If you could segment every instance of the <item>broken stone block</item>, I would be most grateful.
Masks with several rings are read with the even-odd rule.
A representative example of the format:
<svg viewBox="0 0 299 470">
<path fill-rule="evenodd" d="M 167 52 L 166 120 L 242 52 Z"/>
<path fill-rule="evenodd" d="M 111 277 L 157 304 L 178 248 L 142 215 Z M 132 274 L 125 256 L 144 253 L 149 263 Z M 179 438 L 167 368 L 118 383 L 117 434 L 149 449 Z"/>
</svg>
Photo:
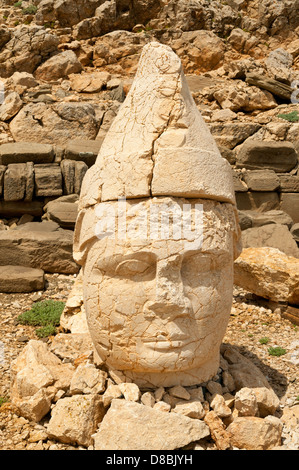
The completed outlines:
<svg viewBox="0 0 299 470">
<path fill-rule="evenodd" d="M 14 292 L 18 293 L 39 291 L 44 289 L 44 283 L 45 283 L 43 270 L 20 266 L 0 266 L 0 292 L 12 293 Z"/>
<path fill-rule="evenodd" d="M 62 175 L 60 167 L 58 165 L 38 164 L 35 167 L 35 178 L 36 196 L 39 197 L 61 196 L 63 192 L 62 187 Z"/>
<path fill-rule="evenodd" d="M 55 155 L 54 150 L 52 145 L 32 142 L 14 142 L 10 143 L 4 144 L 0 146 L 0 164 L 5 165 L 12 163 L 21 163 L 32 162 L 37 164 L 48 163 L 53 163 Z"/>
<path fill-rule="evenodd" d="M 239 168 L 245 168 L 251 170 L 263 170 L 267 169 L 272 170 L 277 173 L 289 172 L 295 167 L 298 162 L 298 157 L 293 143 L 285 141 L 262 141 L 252 140 L 248 139 L 242 146 L 237 155 L 237 159 L 236 166 Z"/>
<path fill-rule="evenodd" d="M 277 249 L 264 247 L 258 248 L 248 248 L 244 250 L 234 264 L 234 274 L 235 284 L 248 290 L 253 293 L 262 297 L 270 299 L 277 302 L 281 301 L 295 304 L 299 304 L 299 292 L 298 288 L 299 276 L 299 259 L 288 256 Z"/>
<path fill-rule="evenodd" d="M 254 191 L 274 191 L 278 189 L 280 184 L 279 178 L 273 170 L 254 170 L 246 172 L 244 178 L 245 182 L 249 190 Z"/>
<path fill-rule="evenodd" d="M 24 199 L 26 190 L 26 164 L 9 164 L 5 173 L 4 178 L 4 201 L 19 201 Z"/>
<path fill-rule="evenodd" d="M 176 413 L 168 413 L 133 402 L 120 399 L 114 399 L 101 424 L 100 429 L 94 437 L 94 446 L 95 450 L 172 450 L 180 448 L 192 442 L 202 439 L 210 434 L 208 427 L 203 421 L 186 417 Z"/>
<path fill-rule="evenodd" d="M 52 411 L 50 420 L 47 429 L 47 433 L 50 439 L 54 439 L 64 443 L 76 444 L 84 446 L 89 446 L 92 442 L 92 434 L 95 432 L 105 413 L 105 410 L 101 402 L 99 394 L 90 394 L 88 395 L 77 395 L 60 399 L 56 404 Z"/>
<path fill-rule="evenodd" d="M 280 420 L 273 416 L 269 416 L 264 419 L 257 417 L 241 417 L 235 418 L 233 422 L 228 427 L 226 431 L 230 435 L 231 444 L 241 449 L 254 450 L 270 450 L 275 447 L 281 445 L 282 424 Z"/>
</svg>

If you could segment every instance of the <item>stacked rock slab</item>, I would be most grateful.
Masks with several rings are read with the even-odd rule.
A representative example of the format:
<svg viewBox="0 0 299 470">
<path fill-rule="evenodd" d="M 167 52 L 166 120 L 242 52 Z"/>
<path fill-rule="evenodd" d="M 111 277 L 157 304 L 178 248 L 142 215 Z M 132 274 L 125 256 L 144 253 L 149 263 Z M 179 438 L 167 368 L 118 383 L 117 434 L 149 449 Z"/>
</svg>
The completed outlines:
<svg viewBox="0 0 299 470">
<path fill-rule="evenodd" d="M 219 349 L 228 321 L 232 301 L 233 271 L 233 259 L 240 253 L 238 243 L 240 232 L 236 216 L 234 188 L 230 165 L 221 155 L 190 94 L 180 60 L 169 47 L 153 42 L 144 47 L 134 82 L 103 142 L 95 165 L 88 170 L 83 181 L 74 241 L 74 259 L 84 267 L 84 294 L 88 325 L 97 353 L 110 370 L 119 371 L 129 380 L 148 387 L 198 384 L 211 378 L 217 371 L 219 363 Z M 156 224 L 157 232 L 149 236 L 147 225 L 143 226 L 143 232 L 136 235 L 135 225 L 154 208 L 171 217 L 171 233 L 166 234 L 169 223 L 160 215 Z M 193 229 L 190 241 L 186 234 L 178 231 L 182 224 L 182 211 L 187 204 L 192 218 L 200 213 L 198 206 L 203 209 L 201 223 L 193 219 Z M 125 216 L 130 221 L 123 232 L 104 227 L 106 222 L 103 210 L 112 211 L 116 218 L 114 228 L 120 229 L 121 216 L 118 205 L 121 199 Z M 202 222 L 202 238 L 197 230 Z M 146 222 L 152 223 L 151 214 Z"/>
</svg>

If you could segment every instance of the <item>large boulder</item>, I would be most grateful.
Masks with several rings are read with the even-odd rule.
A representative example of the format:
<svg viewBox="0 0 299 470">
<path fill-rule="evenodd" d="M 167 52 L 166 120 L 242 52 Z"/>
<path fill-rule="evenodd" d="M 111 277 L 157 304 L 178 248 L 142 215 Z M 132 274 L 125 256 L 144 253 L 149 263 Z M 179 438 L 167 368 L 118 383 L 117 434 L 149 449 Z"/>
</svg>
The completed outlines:
<svg viewBox="0 0 299 470">
<path fill-rule="evenodd" d="M 242 232 L 242 243 L 244 248 L 248 248 L 253 247 L 257 248 L 260 247 L 270 247 L 278 249 L 287 255 L 299 258 L 299 249 L 294 239 L 287 226 L 288 225 L 270 223 L 271 224 L 250 228 Z"/>
<path fill-rule="evenodd" d="M 0 292 L 13 293 L 23 293 L 36 291 L 43 290 L 44 286 L 44 271 L 39 269 L 31 268 L 20 266 L 0 266 Z"/>
<path fill-rule="evenodd" d="M 248 139 L 242 146 L 238 152 L 236 165 L 240 168 L 245 168 L 255 170 L 267 169 L 272 170 L 278 173 L 291 171 L 298 163 L 298 156 L 293 143 L 284 141 L 259 141 L 251 139 Z"/>
<path fill-rule="evenodd" d="M 83 139 L 92 140 L 96 138 L 99 126 L 94 107 L 89 103 L 62 103 L 54 104 L 52 108 L 44 103 L 31 103 L 25 106 L 13 119 L 10 123 L 10 129 L 15 141 L 29 141 L 42 143 L 62 145 L 73 139 Z"/>
<path fill-rule="evenodd" d="M 203 438 L 209 436 L 210 432 L 208 427 L 202 420 L 194 419 L 175 413 L 168 413 L 130 401 L 117 399 L 113 399 L 110 407 L 101 424 L 100 429 L 94 437 L 95 446 L 95 450 L 171 450 L 180 448 L 192 442 Z"/>
<path fill-rule="evenodd" d="M 14 28 L 11 33 L 10 40 L 6 42 L 0 53 L 0 77 L 6 78 L 11 76 L 15 72 L 25 72 L 32 73 L 42 62 L 48 58 L 50 54 L 56 51 L 59 43 L 59 38 L 53 33 L 41 26 L 33 25 L 21 25 L 21 26 Z"/>
<path fill-rule="evenodd" d="M 52 57 L 42 64 L 38 68 L 35 73 L 36 78 L 40 80 L 49 81 L 54 81 L 60 78 L 64 78 L 71 74 L 81 72 L 83 68 L 76 55 L 72 50 L 67 50 Z"/>
<path fill-rule="evenodd" d="M 26 266 L 41 269 L 50 273 L 55 273 L 73 274 L 78 272 L 78 267 L 73 258 L 72 252 L 73 250 L 73 232 L 59 228 L 58 224 L 51 222 L 33 222 L 18 226 L 15 230 L 0 231 L 0 265 Z"/>
<path fill-rule="evenodd" d="M 259 296 L 279 302 L 279 301 L 288 302 L 292 304 L 299 304 L 299 259 L 286 255 L 277 249 L 265 247 L 259 248 L 245 248 L 234 264 L 234 280 L 235 284 Z"/>
</svg>

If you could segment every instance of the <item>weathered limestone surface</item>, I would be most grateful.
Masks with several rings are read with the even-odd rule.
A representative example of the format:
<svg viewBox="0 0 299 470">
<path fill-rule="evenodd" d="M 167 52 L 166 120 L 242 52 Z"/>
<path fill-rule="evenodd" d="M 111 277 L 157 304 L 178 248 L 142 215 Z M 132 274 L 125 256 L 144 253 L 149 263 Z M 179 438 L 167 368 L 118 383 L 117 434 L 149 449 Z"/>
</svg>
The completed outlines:
<svg viewBox="0 0 299 470">
<path fill-rule="evenodd" d="M 31 268 L 20 266 L 0 266 L 0 292 L 5 292 L 9 293 L 16 292 L 30 292 L 34 291 L 43 290 L 44 286 L 44 271 L 39 269 Z"/>
<path fill-rule="evenodd" d="M 167 413 L 134 402 L 114 399 L 109 410 L 102 421 L 100 429 L 95 436 L 94 441 L 94 450 L 173 450 L 184 446 L 191 442 L 207 437 L 210 433 L 208 426 L 202 421 L 186 417 L 176 413 Z"/>
<path fill-rule="evenodd" d="M 284 301 L 295 304 L 299 304 L 299 259 L 289 256 L 274 248 L 261 247 L 259 248 L 245 248 L 234 264 L 234 271 L 235 283 L 241 287 L 245 288 L 257 295 L 276 301 Z"/>
<path fill-rule="evenodd" d="M 230 167 L 226 160 L 222 158 L 214 140 L 211 135 L 192 98 L 183 73 L 181 62 L 169 47 L 156 43 L 151 43 L 144 48 L 135 78 L 129 93 L 110 129 L 102 145 L 97 161 L 85 180 L 87 187 L 92 186 L 94 202 L 114 200 L 122 196 L 129 198 L 156 196 L 204 197 L 234 203 L 235 199 L 232 189 L 232 179 Z M 88 206 L 92 201 L 85 201 Z M 85 192 L 83 188 L 83 202 Z"/>
<path fill-rule="evenodd" d="M 238 255 L 240 230 L 237 222 L 233 181 L 230 165 L 221 155 L 214 140 L 196 107 L 185 80 L 180 60 L 169 47 L 155 42 L 144 47 L 134 82 L 103 142 L 95 165 L 87 171 L 83 183 L 75 233 L 74 256 L 78 263 L 84 266 L 84 294 L 87 322 L 98 355 L 109 369 L 142 387 L 193 385 L 209 380 L 217 371 L 219 363 L 219 348 L 226 328 L 232 302 L 233 272 L 233 259 Z M 186 217 L 186 205 L 192 220 L 189 235 L 181 229 Z M 110 219 L 105 218 L 105 211 L 115 216 Z M 121 223 L 125 215 L 128 222 L 124 228 Z M 172 214 L 170 227 L 167 214 Z M 121 197 L 126 199 L 119 203 Z"/>
</svg>

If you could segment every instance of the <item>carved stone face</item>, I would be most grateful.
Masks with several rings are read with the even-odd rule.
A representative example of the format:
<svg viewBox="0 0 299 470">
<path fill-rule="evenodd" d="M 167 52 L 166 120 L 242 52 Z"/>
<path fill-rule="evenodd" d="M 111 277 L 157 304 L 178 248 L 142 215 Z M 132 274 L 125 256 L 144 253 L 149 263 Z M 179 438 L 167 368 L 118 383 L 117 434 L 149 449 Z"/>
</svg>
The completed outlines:
<svg viewBox="0 0 299 470">
<path fill-rule="evenodd" d="M 96 240 L 88 250 L 84 267 L 84 293 L 88 324 L 97 352 L 109 368 L 122 371 L 127 377 L 144 386 L 171 386 L 176 384 L 189 385 L 206 381 L 218 372 L 219 348 L 226 329 L 232 301 L 234 248 L 235 244 L 235 225 L 234 213 L 231 205 L 207 200 L 197 200 L 192 203 L 203 204 L 203 238 L 201 244 L 186 243 L 184 239 L 174 239 L 169 236 L 162 239 L 117 239 L 105 238 Z M 173 204 L 182 206 L 184 200 L 172 199 Z M 145 207 L 151 204 L 149 200 L 142 203 Z M 136 202 L 126 202 L 132 208 Z M 161 197 L 161 201 L 170 199 Z"/>
</svg>

